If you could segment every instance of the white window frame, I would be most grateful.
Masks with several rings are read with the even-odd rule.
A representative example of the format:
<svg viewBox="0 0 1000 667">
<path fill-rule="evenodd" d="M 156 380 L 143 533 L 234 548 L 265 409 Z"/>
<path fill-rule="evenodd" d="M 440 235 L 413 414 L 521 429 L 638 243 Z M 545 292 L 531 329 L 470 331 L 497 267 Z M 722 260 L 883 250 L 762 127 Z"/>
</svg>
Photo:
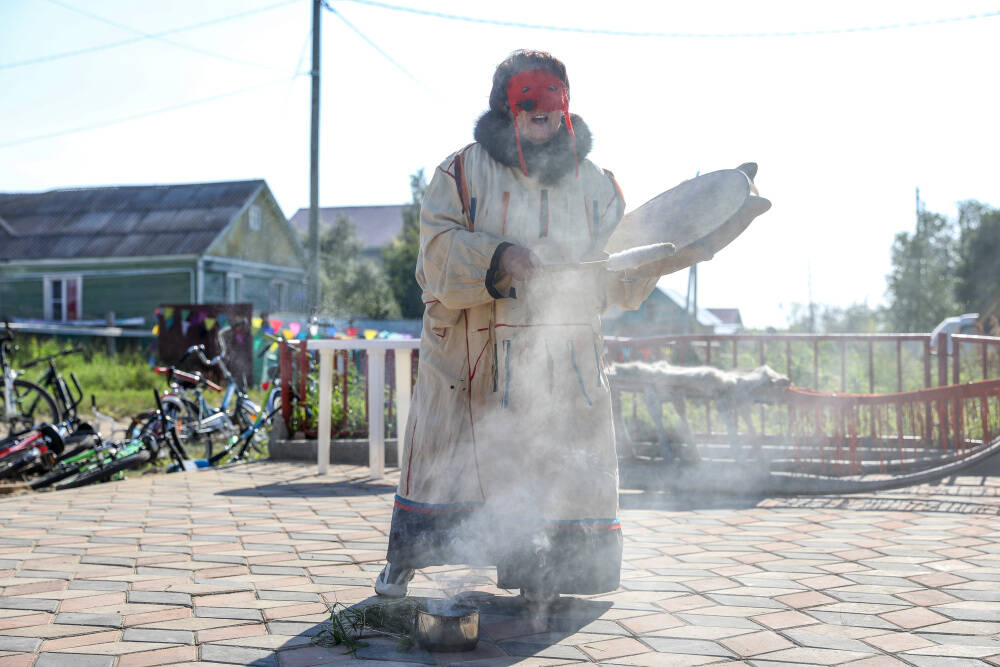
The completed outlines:
<svg viewBox="0 0 1000 667">
<path fill-rule="evenodd" d="M 45 320 L 67 322 L 67 310 L 66 287 L 67 282 L 74 281 L 77 286 L 77 308 L 76 319 L 82 319 L 83 305 L 83 280 L 81 274 L 53 274 L 43 276 L 43 315 Z M 59 297 L 60 305 L 58 314 L 53 310 L 53 288 L 56 281 L 60 282 L 61 293 Z"/>
<path fill-rule="evenodd" d="M 236 272 L 226 272 L 225 303 L 239 303 L 241 295 L 243 278 L 243 274 Z"/>
<path fill-rule="evenodd" d="M 260 206 L 256 204 L 252 204 L 248 210 L 248 226 L 250 230 L 257 231 L 261 229 L 262 225 L 262 211 Z"/>
</svg>

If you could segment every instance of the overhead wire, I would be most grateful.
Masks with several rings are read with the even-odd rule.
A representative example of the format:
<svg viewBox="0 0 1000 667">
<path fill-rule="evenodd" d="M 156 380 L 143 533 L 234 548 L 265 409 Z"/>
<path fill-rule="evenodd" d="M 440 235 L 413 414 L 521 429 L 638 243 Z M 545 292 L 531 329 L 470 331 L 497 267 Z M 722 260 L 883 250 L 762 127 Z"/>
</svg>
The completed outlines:
<svg viewBox="0 0 1000 667">
<path fill-rule="evenodd" d="M 402 65 L 371 39 L 362 32 L 343 15 L 331 6 L 327 0 L 322 0 L 323 7 L 335 15 L 349 28 L 387 60 L 408 77 L 417 83 L 423 85 L 419 80 Z"/>
<path fill-rule="evenodd" d="M 276 70 L 280 68 L 275 66 L 246 60 L 219 53 L 173 40 L 158 34 L 147 32 L 99 15 L 87 10 L 69 4 L 60 0 L 46 0 L 49 2 L 65 9 L 128 32 L 159 41 L 180 49 L 221 60 L 262 69 Z"/>
<path fill-rule="evenodd" d="M 1000 16 L 1000 10 L 943 18 L 853 27 L 792 31 L 732 32 L 721 33 L 701 32 L 688 32 L 632 31 L 537 24 L 460 15 L 393 4 L 376 0 L 332 0 L 339 2 L 348 2 L 392 11 L 462 22 L 511 28 L 620 37 L 663 38 L 705 38 L 714 39 L 737 38 L 743 39 L 750 38 L 799 37 L 823 36 L 904 29 L 991 18 Z"/>
<path fill-rule="evenodd" d="M 225 98 L 231 97 L 288 81 L 288 77 L 282 77 L 268 82 L 225 92 L 211 96 L 188 101 L 155 109 L 119 117 L 105 121 L 101 121 L 76 127 L 48 133 L 26 137 L 0 143 L 0 149 L 85 131 L 106 127 L 147 117 L 184 108 L 203 104 Z"/>
<path fill-rule="evenodd" d="M 10 69 L 43 63 L 128 45 L 151 39 L 157 39 L 170 35 L 202 28 L 268 11 L 289 5 L 302 2 L 304 0 L 283 0 L 283 1 L 238 13 L 153 33 L 148 33 L 132 38 L 43 56 L 5 63 L 0 63 L 0 70 Z"/>
</svg>

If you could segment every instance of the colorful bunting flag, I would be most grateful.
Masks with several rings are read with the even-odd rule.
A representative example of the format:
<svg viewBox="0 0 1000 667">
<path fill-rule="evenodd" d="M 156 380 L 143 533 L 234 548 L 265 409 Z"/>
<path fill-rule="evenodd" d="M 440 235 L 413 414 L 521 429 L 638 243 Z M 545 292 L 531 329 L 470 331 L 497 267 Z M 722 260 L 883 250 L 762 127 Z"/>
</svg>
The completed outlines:
<svg viewBox="0 0 1000 667">
<path fill-rule="evenodd" d="M 288 323 L 288 327 L 291 331 L 293 337 L 297 337 L 299 332 L 301 329 L 301 323 L 292 321 Z"/>
<path fill-rule="evenodd" d="M 364 333 L 364 339 L 369 340 L 375 339 L 378 334 L 378 331 L 373 329 L 366 329 Z"/>
<path fill-rule="evenodd" d="M 260 317 L 253 317 L 251 321 L 252 325 L 252 330 L 255 332 L 261 328 L 263 324 L 263 319 Z"/>
<path fill-rule="evenodd" d="M 283 324 L 281 320 L 275 319 L 269 319 L 269 323 L 273 332 L 277 332 L 281 330 Z"/>
<path fill-rule="evenodd" d="M 206 317 L 203 319 L 204 325 L 205 323 L 206 330 L 210 330 L 214 328 L 216 322 L 216 318 Z"/>
</svg>

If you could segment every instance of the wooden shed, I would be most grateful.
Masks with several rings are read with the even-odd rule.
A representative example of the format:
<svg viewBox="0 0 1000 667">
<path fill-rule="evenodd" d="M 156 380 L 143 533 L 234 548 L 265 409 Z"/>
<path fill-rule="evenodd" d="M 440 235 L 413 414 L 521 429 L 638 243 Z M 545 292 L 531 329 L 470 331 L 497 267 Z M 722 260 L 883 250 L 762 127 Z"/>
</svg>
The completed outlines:
<svg viewBox="0 0 1000 667">
<path fill-rule="evenodd" d="M 307 256 L 264 180 L 228 182 L 60 189 L 35 193 L 0 193 L 0 317 L 60 321 L 103 319 L 109 311 L 121 318 L 143 317 L 151 325 L 154 308 L 161 303 L 225 303 L 250 302 L 259 311 L 304 312 Z"/>
</svg>

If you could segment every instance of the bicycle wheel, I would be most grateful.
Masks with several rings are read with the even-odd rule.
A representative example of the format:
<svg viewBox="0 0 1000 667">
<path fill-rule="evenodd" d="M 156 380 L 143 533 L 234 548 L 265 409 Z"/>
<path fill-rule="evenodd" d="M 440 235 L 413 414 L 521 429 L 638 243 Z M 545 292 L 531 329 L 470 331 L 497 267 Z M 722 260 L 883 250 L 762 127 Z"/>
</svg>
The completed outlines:
<svg viewBox="0 0 1000 667">
<path fill-rule="evenodd" d="M 93 483 L 106 481 L 119 472 L 140 466 L 150 461 L 151 455 L 147 449 L 113 461 L 102 467 L 82 473 L 70 481 L 57 485 L 56 490 L 78 488 Z"/>
<path fill-rule="evenodd" d="M 63 466 L 59 467 L 44 475 L 29 481 L 28 483 L 31 489 L 35 490 L 48 487 L 72 476 L 80 473 L 81 467 L 86 464 L 79 464 L 77 465 Z"/>
<path fill-rule="evenodd" d="M 33 426 L 45 423 L 54 424 L 60 422 L 60 413 L 53 399 L 44 388 L 33 382 L 19 378 L 13 381 L 13 405 L 7 405 L 5 397 L 5 391 L 0 391 L 0 439 L 28 430 Z"/>
<path fill-rule="evenodd" d="M 235 420 L 239 430 L 239 434 L 243 434 L 254 425 L 261 409 L 257 407 L 254 403 L 248 400 L 240 400 L 236 409 L 236 418 Z M 257 454 L 262 456 L 264 449 L 268 441 L 268 437 L 263 428 L 259 428 L 253 432 L 248 446 Z M 244 445 L 242 449 L 242 455 L 244 455 L 248 445 Z"/>
</svg>

